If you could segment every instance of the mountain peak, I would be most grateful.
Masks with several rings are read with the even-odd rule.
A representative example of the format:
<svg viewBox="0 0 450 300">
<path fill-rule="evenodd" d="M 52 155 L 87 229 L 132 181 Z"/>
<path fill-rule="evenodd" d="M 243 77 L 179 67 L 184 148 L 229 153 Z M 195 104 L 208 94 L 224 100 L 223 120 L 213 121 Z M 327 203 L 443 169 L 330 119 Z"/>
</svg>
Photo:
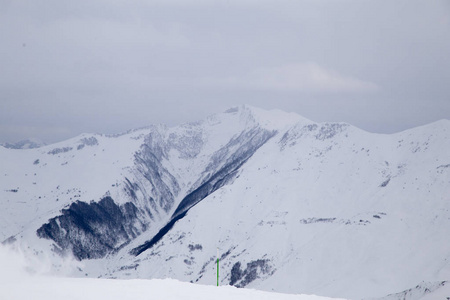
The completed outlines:
<svg viewBox="0 0 450 300">
<path fill-rule="evenodd" d="M 310 123 L 313 122 L 295 113 L 289 113 L 278 109 L 268 110 L 263 109 L 252 106 L 246 104 L 234 107 L 233 107 L 225 111 L 224 114 L 232 114 L 239 115 L 240 121 L 251 122 L 257 124 L 266 129 L 273 130 L 280 130 L 285 128 L 290 127 L 298 123 Z"/>
</svg>

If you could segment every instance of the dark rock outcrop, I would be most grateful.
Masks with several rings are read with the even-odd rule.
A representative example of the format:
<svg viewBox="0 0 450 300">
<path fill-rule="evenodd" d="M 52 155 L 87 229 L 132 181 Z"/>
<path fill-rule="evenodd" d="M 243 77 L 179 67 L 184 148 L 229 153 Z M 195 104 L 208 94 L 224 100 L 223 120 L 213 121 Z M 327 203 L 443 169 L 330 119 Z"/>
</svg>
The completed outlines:
<svg viewBox="0 0 450 300">
<path fill-rule="evenodd" d="M 132 202 L 128 202 L 120 206 L 115 203 L 111 197 L 106 197 L 97 202 L 88 203 L 80 201 L 72 203 L 68 209 L 62 209 L 62 215 L 49 219 L 49 222 L 41 226 L 36 232 L 39 237 L 53 240 L 57 246 L 59 251 L 63 252 L 70 249 L 75 257 L 80 260 L 85 259 L 101 258 L 110 252 L 119 248 L 137 236 L 146 227 L 138 220 L 137 209 Z"/>
<path fill-rule="evenodd" d="M 239 261 L 234 264 L 231 270 L 230 286 L 231 285 L 242 288 L 261 276 L 264 275 L 273 273 L 272 267 L 269 264 L 269 260 L 265 259 L 260 259 L 247 263 L 246 269 L 242 270 L 241 268 L 241 264 Z"/>
</svg>

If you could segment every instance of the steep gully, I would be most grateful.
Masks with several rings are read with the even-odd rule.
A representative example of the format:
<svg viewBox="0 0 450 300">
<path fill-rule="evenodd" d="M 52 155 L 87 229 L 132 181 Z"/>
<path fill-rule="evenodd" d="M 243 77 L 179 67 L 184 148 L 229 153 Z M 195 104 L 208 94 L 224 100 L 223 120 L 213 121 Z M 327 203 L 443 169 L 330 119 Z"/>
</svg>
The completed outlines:
<svg viewBox="0 0 450 300">
<path fill-rule="evenodd" d="M 126 179 L 126 183 L 131 201 L 121 205 L 116 204 L 110 196 L 104 197 L 98 202 L 87 203 L 80 201 L 74 202 L 66 209 L 62 210 L 62 215 L 50 219 L 48 223 L 42 225 L 36 232 L 39 237 L 55 241 L 54 250 L 61 253 L 71 251 L 78 260 L 101 258 L 116 251 L 147 230 L 151 223 L 144 220 L 152 216 L 149 207 L 139 208 L 135 192 L 147 193 L 144 189 Z M 156 235 L 141 245 L 132 249 L 129 254 L 137 256 L 154 246 L 160 240 L 172 229 L 176 222 L 183 218 L 189 210 L 205 198 L 236 178 L 240 169 L 257 150 L 276 134 L 276 131 L 270 131 L 259 128 L 254 128 L 243 132 L 238 136 L 230 140 L 228 144 L 213 155 L 210 164 L 203 173 L 203 179 L 199 180 L 198 187 L 185 196 L 177 207 L 166 225 L 162 227 Z M 137 166 L 140 172 L 151 184 L 159 196 L 155 199 L 150 198 L 154 203 L 158 202 L 160 207 L 167 211 L 174 196 L 168 187 L 178 188 L 173 176 L 162 168 L 161 163 L 146 145 L 141 155 L 137 155 L 136 160 L 140 162 Z M 169 186 L 165 182 L 160 176 L 168 178 Z"/>
<path fill-rule="evenodd" d="M 137 247 L 131 250 L 130 254 L 137 256 L 143 252 L 151 248 L 157 243 L 172 229 L 176 222 L 183 218 L 189 210 L 208 196 L 229 182 L 233 181 L 237 175 L 239 170 L 256 151 L 272 137 L 277 133 L 275 132 L 261 131 L 255 133 L 249 141 L 240 147 L 238 149 L 227 161 L 224 166 L 199 187 L 187 195 L 180 203 L 172 215 L 170 220 L 152 239 Z"/>
</svg>

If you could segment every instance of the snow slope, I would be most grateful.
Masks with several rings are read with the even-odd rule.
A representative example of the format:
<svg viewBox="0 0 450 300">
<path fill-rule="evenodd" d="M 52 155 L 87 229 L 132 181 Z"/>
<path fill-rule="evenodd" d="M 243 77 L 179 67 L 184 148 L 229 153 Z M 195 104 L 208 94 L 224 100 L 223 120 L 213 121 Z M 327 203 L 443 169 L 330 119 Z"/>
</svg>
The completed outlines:
<svg viewBox="0 0 450 300">
<path fill-rule="evenodd" d="M 36 226 L 41 226 L 38 231 L 39 237 L 54 240 L 57 252 L 71 251 L 80 259 L 102 257 L 126 244 L 145 231 L 154 234 L 166 223 L 185 196 L 215 176 L 221 170 L 232 172 L 235 164 L 239 165 L 275 132 L 274 126 L 285 126 L 286 119 L 280 124 L 268 121 L 263 126 L 256 120 L 258 111 L 243 106 L 240 110 L 231 110 L 225 113 L 211 116 L 203 121 L 170 128 L 163 126 L 153 126 L 146 129 L 132 131 L 119 136 L 85 135 L 57 144 L 31 150 L 13 150 L 0 148 L 0 159 L 4 180 L 0 184 L 3 195 L 2 207 L 4 214 L 0 239 L 10 238 L 14 240 L 26 228 L 34 228 L 24 240 L 33 239 Z M 93 221 L 90 215 L 98 219 L 114 219 L 113 223 Z M 299 116 L 289 115 L 287 119 L 299 120 Z"/>
<path fill-rule="evenodd" d="M 345 124 L 301 125 L 269 141 L 250 159 L 234 181 L 206 198 L 177 223 L 161 242 L 129 263 L 130 268 L 114 267 L 105 276 L 156 278 L 170 277 L 208 284 L 213 284 L 215 249 L 219 247 L 225 275 L 221 283 L 290 293 L 301 292 L 354 299 L 381 296 L 411 287 L 418 282 L 444 280 L 449 277 L 449 264 L 450 244 L 448 240 L 450 193 L 449 157 L 446 149 L 450 148 L 450 140 L 448 122 L 441 122 L 393 135 L 377 135 L 364 132 Z"/>
<path fill-rule="evenodd" d="M 296 115 L 243 106 L 209 117 L 202 121 L 171 128 L 155 126 L 118 136 L 86 135 L 62 143 L 29 150 L 0 149 L 1 174 L 6 180 L 0 182 L 2 239 L 31 248 L 38 253 L 72 253 L 85 263 L 76 276 L 116 278 L 171 278 L 211 285 L 215 284 L 215 260 L 218 247 L 221 263 L 221 284 L 287 293 L 302 293 L 354 299 L 381 297 L 409 289 L 419 282 L 440 282 L 450 279 L 450 243 L 448 239 L 450 228 L 450 155 L 450 122 L 445 120 L 391 135 L 371 134 L 344 123 L 315 123 Z M 79 149 L 82 140 L 89 142 Z"/>
<path fill-rule="evenodd" d="M 110 280 L 106 279 L 55 277 L 48 273 L 50 271 L 43 262 L 34 260 L 34 255 L 28 253 L 24 256 L 24 252 L 12 251 L 0 246 L 0 292 L 0 299 L 17 300 L 58 300 L 62 299 L 75 300 L 90 300 L 107 299 L 111 300 L 136 299 L 152 299 L 169 300 L 190 299 L 194 300 L 213 299 L 242 299 L 249 300 L 253 299 L 262 300 L 326 300 L 331 298 L 308 295 L 292 295 L 276 293 L 271 293 L 246 289 L 239 289 L 229 286 L 216 287 L 203 285 L 197 285 L 170 279 L 158 280 Z M 67 269 L 77 267 L 76 263 L 67 262 Z"/>
<path fill-rule="evenodd" d="M 423 299 L 421 300 L 444 299 L 448 299 L 450 294 L 450 286 L 447 280 L 440 282 L 423 282 L 414 287 L 399 293 L 392 294 L 384 297 L 379 298 L 367 299 L 368 300 L 416 300 Z"/>
<path fill-rule="evenodd" d="M 294 295 L 264 292 L 255 290 L 239 289 L 230 286 L 218 287 L 191 284 L 169 279 L 160 280 L 156 279 L 152 280 L 134 279 L 136 280 L 117 280 L 74 278 L 32 278 L 25 281 L 21 281 L 9 282 L 7 288 L 0 291 L 0 295 L 3 299 L 18 300 L 28 300 L 32 294 L 32 299 L 39 300 L 57 300 L 61 299 L 74 300 L 90 300 L 107 299 L 111 300 L 136 299 L 187 300 L 208 300 L 212 299 L 221 300 L 227 300 L 231 299 L 242 300 L 325 300 L 333 298 L 315 296 L 313 295 Z"/>
</svg>

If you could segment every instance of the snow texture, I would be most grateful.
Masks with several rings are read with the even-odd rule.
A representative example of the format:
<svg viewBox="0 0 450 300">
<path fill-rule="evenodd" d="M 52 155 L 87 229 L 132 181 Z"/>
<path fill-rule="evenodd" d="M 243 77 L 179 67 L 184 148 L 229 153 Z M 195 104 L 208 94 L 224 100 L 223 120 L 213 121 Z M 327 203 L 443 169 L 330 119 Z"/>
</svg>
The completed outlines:
<svg viewBox="0 0 450 300">
<path fill-rule="evenodd" d="M 2 267 L 0 271 L 0 299 L 17 300 L 58 300 L 62 299 L 75 300 L 94 300 L 103 299 L 114 300 L 133 299 L 137 300 L 143 299 L 177 300 L 181 299 L 204 300 L 215 299 L 262 300 L 333 300 L 329 298 L 310 295 L 292 295 L 240 289 L 228 286 L 217 287 L 187 283 L 171 279 L 164 279 L 144 280 L 140 279 L 130 280 L 115 280 L 105 279 L 56 277 L 50 274 L 42 273 L 43 263 L 30 260 L 33 256 L 25 256 L 15 251 L 8 251 L 0 246 L 0 263 Z M 69 269 L 76 266 L 68 264 Z"/>
</svg>

